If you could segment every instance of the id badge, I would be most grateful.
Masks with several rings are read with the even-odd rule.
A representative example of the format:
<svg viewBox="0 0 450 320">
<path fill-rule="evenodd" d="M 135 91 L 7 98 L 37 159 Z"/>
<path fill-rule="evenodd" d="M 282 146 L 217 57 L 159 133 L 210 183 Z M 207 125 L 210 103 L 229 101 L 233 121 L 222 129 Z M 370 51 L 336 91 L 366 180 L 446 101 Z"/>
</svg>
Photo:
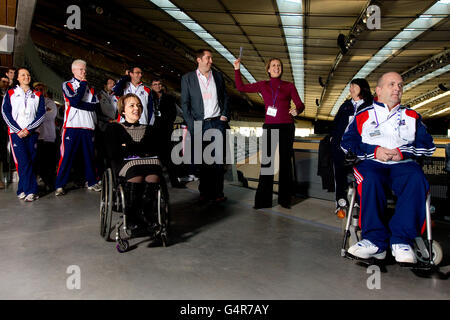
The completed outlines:
<svg viewBox="0 0 450 320">
<path fill-rule="evenodd" d="M 275 117 L 277 113 L 277 109 L 272 106 L 269 106 L 267 110 L 267 113 L 266 114 L 270 116 Z"/>
<path fill-rule="evenodd" d="M 375 130 L 369 133 L 370 137 L 374 137 L 382 135 L 381 134 L 380 130 Z"/>
</svg>

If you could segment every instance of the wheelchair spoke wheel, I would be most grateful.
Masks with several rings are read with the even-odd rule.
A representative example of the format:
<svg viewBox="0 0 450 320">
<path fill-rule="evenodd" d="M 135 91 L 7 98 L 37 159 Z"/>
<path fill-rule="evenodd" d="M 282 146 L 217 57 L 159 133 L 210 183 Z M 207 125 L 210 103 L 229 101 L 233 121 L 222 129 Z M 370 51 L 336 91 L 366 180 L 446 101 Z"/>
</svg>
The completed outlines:
<svg viewBox="0 0 450 320">
<path fill-rule="evenodd" d="M 100 204 L 100 234 L 106 241 L 110 240 L 112 213 L 113 200 L 112 197 L 112 174 L 111 169 L 107 169 L 104 174 L 102 181 L 102 186 Z"/>
<path fill-rule="evenodd" d="M 117 249 L 119 253 L 123 253 L 127 251 L 129 248 L 129 242 L 127 240 L 119 239 L 116 245 L 116 249 Z"/>
<path fill-rule="evenodd" d="M 437 241 L 433 241 L 432 246 L 432 259 L 435 266 L 439 265 L 442 261 L 443 257 L 443 252 L 442 248 L 438 242 Z M 415 253 L 418 260 L 419 261 L 423 263 L 427 263 L 429 262 L 428 258 L 426 258 L 418 248 L 415 244 L 414 249 Z M 425 247 L 428 248 L 428 241 L 424 240 Z"/>
</svg>

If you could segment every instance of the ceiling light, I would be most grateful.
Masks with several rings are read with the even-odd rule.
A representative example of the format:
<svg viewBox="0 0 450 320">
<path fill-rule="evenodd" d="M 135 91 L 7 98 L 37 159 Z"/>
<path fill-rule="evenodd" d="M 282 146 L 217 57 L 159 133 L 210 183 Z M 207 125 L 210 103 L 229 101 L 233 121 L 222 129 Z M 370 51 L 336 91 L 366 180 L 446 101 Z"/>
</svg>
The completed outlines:
<svg viewBox="0 0 450 320">
<path fill-rule="evenodd" d="M 302 101 L 305 101 L 304 96 L 304 52 L 303 47 L 304 43 L 303 30 L 303 15 L 302 0 L 276 0 L 278 9 L 289 54 L 292 72 L 295 86 Z"/>
<path fill-rule="evenodd" d="M 365 78 L 386 60 L 397 52 L 424 32 L 445 18 L 450 14 L 450 5 L 437 1 L 436 3 L 411 23 L 380 50 L 365 64 L 353 78 Z M 350 81 L 343 90 L 334 105 L 330 113 L 334 117 L 347 96 L 350 86 Z"/>
<path fill-rule="evenodd" d="M 411 109 L 415 110 L 416 109 L 434 101 L 442 98 L 449 95 L 450 93 L 450 91 L 448 91 L 443 93 L 426 100 L 412 107 Z"/>
<path fill-rule="evenodd" d="M 168 0 L 146 0 L 151 2 L 157 6 L 193 32 L 204 41 L 207 43 L 227 60 L 228 60 L 232 65 L 237 58 L 207 31 L 203 27 L 197 23 L 184 12 L 170 1 Z M 241 73 L 247 81 L 252 82 L 256 82 L 255 79 L 241 62 Z"/>
<path fill-rule="evenodd" d="M 404 86 L 403 91 L 404 92 L 410 90 L 426 81 L 441 75 L 449 71 L 450 71 L 450 64 L 448 64 L 448 65 L 432 72 L 421 77 L 411 82 Z"/>
<path fill-rule="evenodd" d="M 444 109 L 432 114 L 432 115 L 429 116 L 433 116 L 441 114 L 450 110 L 450 107 L 448 107 Z"/>
</svg>

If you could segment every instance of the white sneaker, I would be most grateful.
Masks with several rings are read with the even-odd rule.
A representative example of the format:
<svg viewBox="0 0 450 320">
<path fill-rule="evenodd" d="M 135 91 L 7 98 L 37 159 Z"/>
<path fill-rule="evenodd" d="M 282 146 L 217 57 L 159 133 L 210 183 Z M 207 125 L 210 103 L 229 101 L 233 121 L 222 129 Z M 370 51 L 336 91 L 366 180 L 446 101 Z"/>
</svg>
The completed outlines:
<svg viewBox="0 0 450 320">
<path fill-rule="evenodd" d="M 57 188 L 55 192 L 56 197 L 57 196 L 60 196 L 65 195 L 65 192 L 63 188 L 61 187 L 59 188 Z"/>
<path fill-rule="evenodd" d="M 20 200 L 26 199 L 25 198 L 26 196 L 27 195 L 23 192 L 19 194 L 18 197 Z"/>
<path fill-rule="evenodd" d="M 392 251 L 392 255 L 394 256 L 396 261 L 400 263 L 410 263 L 414 264 L 417 263 L 417 260 L 414 252 L 410 245 L 406 244 L 393 244 L 391 247 Z"/>
<path fill-rule="evenodd" d="M 356 257 L 363 259 L 375 258 L 380 260 L 385 259 L 386 255 L 386 251 L 380 252 L 378 252 L 379 248 L 370 241 L 365 239 L 358 242 L 352 246 L 348 249 L 348 253 L 349 253 Z"/>
<path fill-rule="evenodd" d="M 24 200 L 27 202 L 31 202 L 36 200 L 40 197 L 34 194 L 28 194 L 25 198 Z"/>
<path fill-rule="evenodd" d="M 97 183 L 93 185 L 88 187 L 88 191 L 89 190 L 97 192 L 100 192 L 102 189 L 100 183 Z"/>
</svg>

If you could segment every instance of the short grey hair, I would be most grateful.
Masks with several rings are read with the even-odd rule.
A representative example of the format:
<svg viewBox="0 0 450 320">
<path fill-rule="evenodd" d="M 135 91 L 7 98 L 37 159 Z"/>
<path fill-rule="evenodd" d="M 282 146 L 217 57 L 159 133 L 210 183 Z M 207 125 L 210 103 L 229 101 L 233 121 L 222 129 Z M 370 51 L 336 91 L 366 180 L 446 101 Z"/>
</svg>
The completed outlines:
<svg viewBox="0 0 450 320">
<path fill-rule="evenodd" d="M 87 65 L 86 61 L 85 61 L 81 59 L 77 59 L 75 60 L 74 60 L 71 67 L 72 67 L 72 70 L 75 65 L 82 65 L 86 66 Z"/>
</svg>

